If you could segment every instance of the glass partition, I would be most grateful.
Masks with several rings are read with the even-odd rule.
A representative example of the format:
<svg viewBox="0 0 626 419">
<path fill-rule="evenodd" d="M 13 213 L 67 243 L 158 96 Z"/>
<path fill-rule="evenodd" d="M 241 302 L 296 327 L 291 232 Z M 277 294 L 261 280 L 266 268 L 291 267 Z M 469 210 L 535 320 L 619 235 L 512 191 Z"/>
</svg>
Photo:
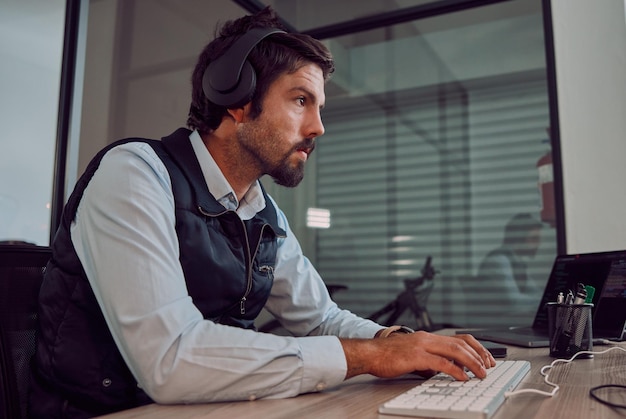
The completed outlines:
<svg viewBox="0 0 626 419">
<path fill-rule="evenodd" d="M 317 230 L 316 265 L 327 282 L 349 286 L 335 297 L 340 304 L 365 317 L 391 302 L 405 308 L 397 322 L 420 327 L 423 323 L 415 320 L 410 305 L 415 302 L 396 297 L 413 281 L 423 276 L 426 261 L 430 256 L 435 278 L 426 280 L 416 295 L 434 323 L 467 326 L 530 324 L 557 248 L 553 220 L 543 207 L 539 185 L 539 161 L 549 153 L 548 131 L 549 114 L 541 7 L 541 1 L 529 1 L 521 9 L 518 2 L 508 2 L 331 39 L 328 43 L 337 56 L 338 68 L 323 115 L 327 133 L 319 141 L 316 174 L 317 207 L 330 211 L 331 228 Z"/>
<path fill-rule="evenodd" d="M 365 30 L 324 39 L 335 56 L 337 69 L 326 89 L 326 109 L 322 112 L 326 130 L 310 160 L 303 183 L 293 190 L 279 187 L 264 179 L 265 186 L 286 213 L 303 249 L 329 285 L 348 286 L 333 296 L 339 304 L 365 317 L 394 302 L 407 285 L 416 285 L 430 256 L 432 278 L 419 286 L 419 302 L 435 324 L 472 325 L 527 323 L 536 307 L 532 294 L 543 287 L 556 250 L 556 233 L 544 197 L 552 197 L 550 188 L 540 188 L 540 177 L 547 186 L 550 176 L 548 131 L 549 115 L 541 0 L 503 2 Z M 81 136 L 81 167 L 101 146 L 127 136 L 160 138 L 185 124 L 190 94 L 189 78 L 200 49 L 211 39 L 215 23 L 249 13 L 230 0 L 202 2 L 187 0 L 137 0 L 120 2 L 92 2 L 90 8 Z M 284 20 L 300 30 L 339 23 L 329 1 L 288 1 L 271 1 Z M 368 13 L 414 7 L 427 2 L 407 2 L 361 1 Z M 517 230 L 517 218 L 540 224 L 525 236 Z M 402 312 L 398 322 L 416 326 L 411 310 Z M 332 0 L 344 14 L 354 2 Z M 307 215 L 323 214 L 323 222 L 313 226 Z M 513 252 L 513 264 L 505 264 Z"/>
</svg>

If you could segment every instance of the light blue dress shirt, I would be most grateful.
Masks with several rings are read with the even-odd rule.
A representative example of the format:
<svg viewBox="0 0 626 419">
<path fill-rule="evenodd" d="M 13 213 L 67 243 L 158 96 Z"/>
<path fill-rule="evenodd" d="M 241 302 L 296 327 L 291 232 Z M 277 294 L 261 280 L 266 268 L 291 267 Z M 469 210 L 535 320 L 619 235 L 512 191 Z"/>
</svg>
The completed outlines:
<svg viewBox="0 0 626 419">
<path fill-rule="evenodd" d="M 275 316 L 297 337 L 278 336 L 217 324 L 204 319 L 189 296 L 179 259 L 179 250 L 175 227 L 174 202 L 169 175 L 163 163 L 148 144 L 138 142 L 118 146 L 107 153 L 84 193 L 71 229 L 72 241 L 118 348 L 141 387 L 157 402 L 166 403 L 222 401 L 290 397 L 335 386 L 343 381 L 348 366 L 338 337 L 372 338 L 381 326 L 339 308 L 330 298 L 321 277 L 305 256 L 286 219 L 273 200 L 269 203 L 277 208 L 279 225 L 287 232 L 287 238 L 279 239 L 274 284 L 266 309 Z M 257 183 L 239 202 L 196 131 L 190 138 L 210 192 L 227 208 L 236 211 L 242 219 L 248 219 L 267 205 Z"/>
</svg>

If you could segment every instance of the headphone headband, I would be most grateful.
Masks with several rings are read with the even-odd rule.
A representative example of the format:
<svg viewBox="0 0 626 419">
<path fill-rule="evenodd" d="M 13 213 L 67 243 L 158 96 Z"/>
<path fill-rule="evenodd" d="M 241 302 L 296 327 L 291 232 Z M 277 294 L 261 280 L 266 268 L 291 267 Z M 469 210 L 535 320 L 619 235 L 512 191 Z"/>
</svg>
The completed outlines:
<svg viewBox="0 0 626 419">
<path fill-rule="evenodd" d="M 215 104 L 229 108 L 241 107 L 250 100 L 256 87 L 256 73 L 247 58 L 252 49 L 262 40 L 272 34 L 285 32 L 276 28 L 253 28 L 240 37 L 221 57 L 210 63 L 204 73 L 202 82 L 203 90 L 208 99 Z"/>
</svg>

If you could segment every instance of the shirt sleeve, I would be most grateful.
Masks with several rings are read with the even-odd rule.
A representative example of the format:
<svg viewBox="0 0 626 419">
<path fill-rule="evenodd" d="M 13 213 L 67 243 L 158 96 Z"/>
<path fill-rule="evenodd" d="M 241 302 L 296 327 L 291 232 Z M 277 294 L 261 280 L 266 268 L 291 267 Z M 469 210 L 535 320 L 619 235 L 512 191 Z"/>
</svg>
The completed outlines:
<svg viewBox="0 0 626 419">
<path fill-rule="evenodd" d="M 339 339 L 333 336 L 284 337 L 216 324 L 203 318 L 189 296 L 179 259 L 179 251 L 175 228 L 174 203 L 168 171 L 149 145 L 144 143 L 133 143 L 116 147 L 106 154 L 84 193 L 71 229 L 72 241 L 118 348 L 138 383 L 154 401 L 162 403 L 188 403 L 289 397 L 338 385 L 345 378 L 346 362 Z"/>
<path fill-rule="evenodd" d="M 290 228 L 286 216 L 270 197 L 270 204 L 276 208 L 278 215 L 278 223 L 287 233 L 285 238 L 279 239 L 276 265 L 274 275 L 274 284 L 266 308 L 288 331 L 297 336 L 314 335 L 333 335 L 346 338 L 373 338 L 376 333 L 384 327 L 372 321 L 359 317 L 347 310 L 339 308 L 335 302 L 331 299 L 325 284 L 316 269 L 303 253 L 300 245 Z"/>
</svg>

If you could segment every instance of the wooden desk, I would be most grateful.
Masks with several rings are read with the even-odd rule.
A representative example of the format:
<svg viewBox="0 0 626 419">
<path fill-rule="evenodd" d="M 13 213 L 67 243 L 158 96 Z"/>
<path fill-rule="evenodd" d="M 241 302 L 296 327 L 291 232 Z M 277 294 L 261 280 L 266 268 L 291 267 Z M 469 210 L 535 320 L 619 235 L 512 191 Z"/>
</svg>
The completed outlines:
<svg viewBox="0 0 626 419">
<path fill-rule="evenodd" d="M 108 419 L 235 419 L 246 418 L 285 419 L 356 418 L 361 419 L 380 418 L 391 419 L 400 416 L 380 415 L 377 410 L 380 404 L 419 383 L 413 376 L 396 379 L 380 379 L 369 376 L 358 376 L 345 382 L 337 388 L 318 393 L 301 395 L 295 398 L 278 400 L 260 400 L 249 402 L 217 403 L 197 405 L 149 405 L 101 417 Z M 626 418 L 626 409 L 614 409 L 596 401 L 589 396 L 589 388 L 604 384 L 626 384 L 626 352 L 615 350 L 597 356 L 593 359 L 580 359 L 568 364 L 559 364 L 550 371 L 549 380 L 560 385 L 559 392 L 552 398 L 534 394 L 522 394 L 508 398 L 492 419 L 532 418 L 543 419 L 589 419 Z M 539 370 L 555 360 L 548 355 L 548 349 L 527 349 L 510 346 L 506 360 L 531 360 L 532 369 L 517 388 L 533 388 L 550 392 L 553 388 L 545 384 Z M 594 349 L 600 352 L 609 346 L 599 346 Z M 626 403 L 626 394 L 620 402 Z"/>
</svg>

